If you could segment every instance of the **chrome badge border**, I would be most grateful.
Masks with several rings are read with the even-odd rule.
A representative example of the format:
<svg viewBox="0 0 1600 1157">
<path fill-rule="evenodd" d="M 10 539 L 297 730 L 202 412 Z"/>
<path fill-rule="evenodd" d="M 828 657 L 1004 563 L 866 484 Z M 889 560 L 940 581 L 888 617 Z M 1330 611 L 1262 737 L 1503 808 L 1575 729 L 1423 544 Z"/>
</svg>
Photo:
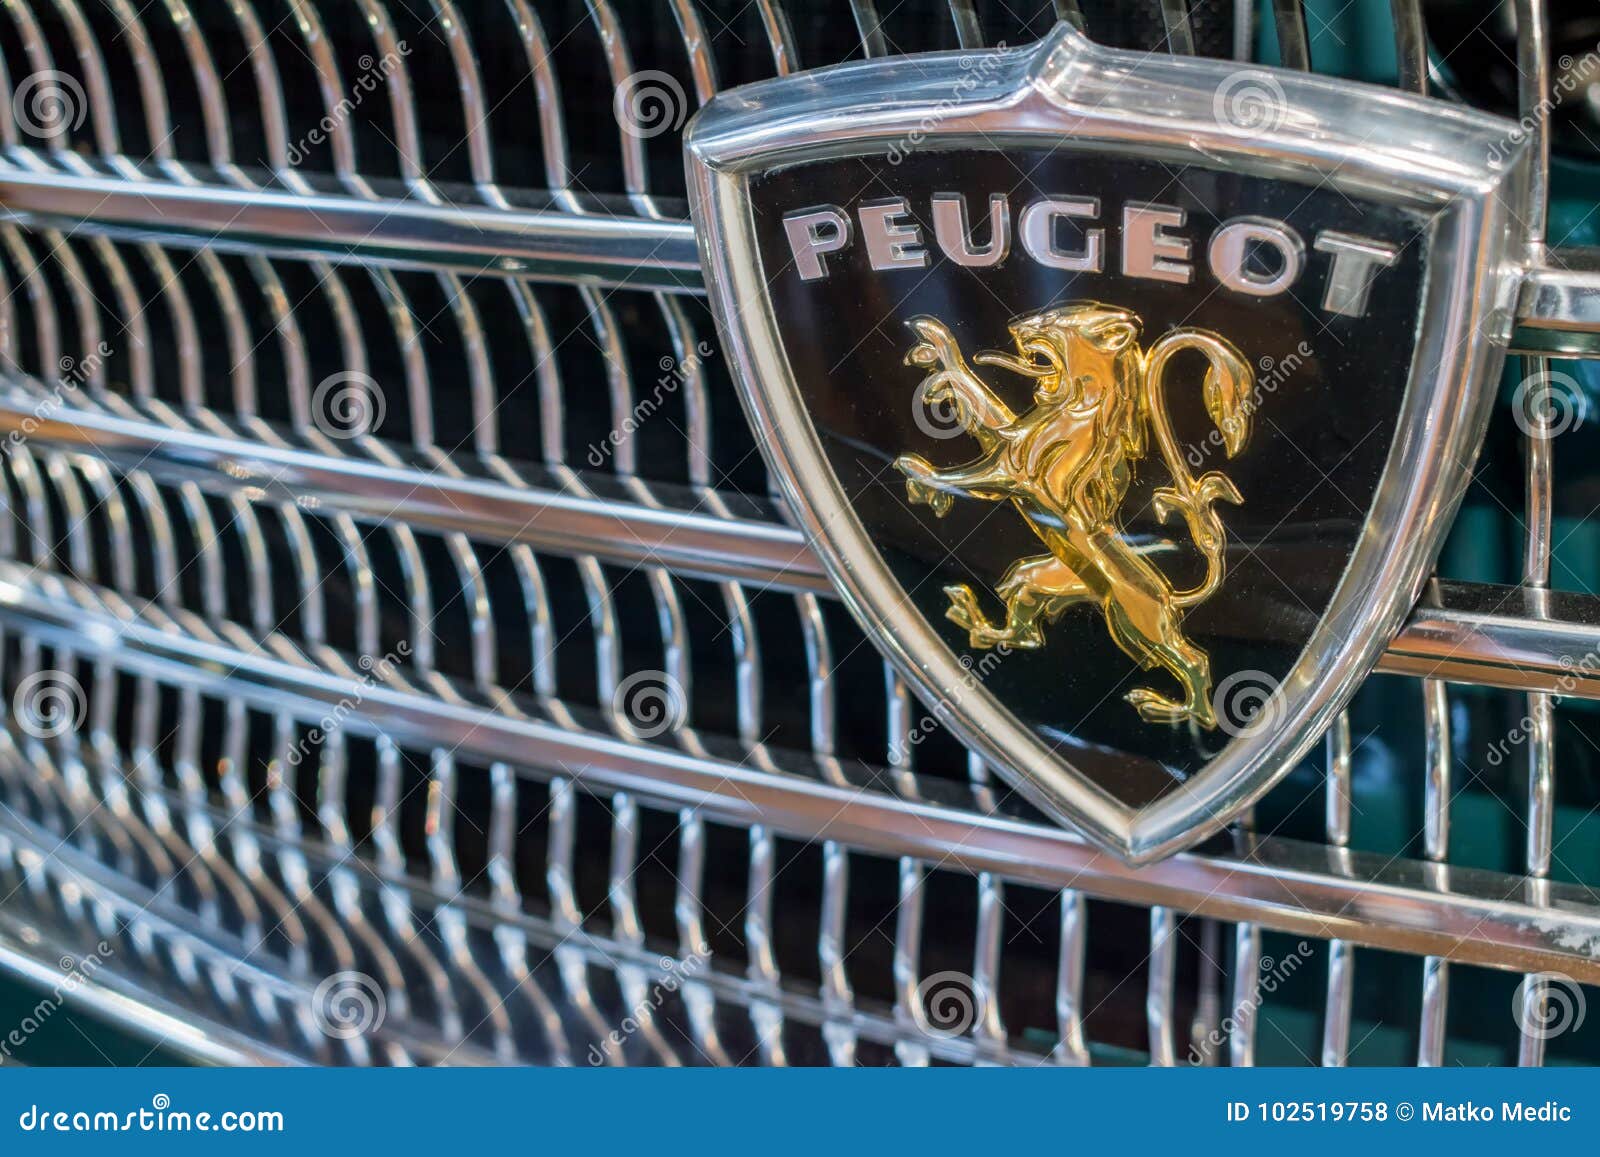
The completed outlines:
<svg viewBox="0 0 1600 1157">
<path fill-rule="evenodd" d="M 1526 139 L 1510 121 L 1383 88 L 1208 59 L 1152 55 L 1102 48 L 1064 24 L 1035 47 L 869 60 L 755 84 L 719 95 L 698 114 L 686 135 L 686 161 L 696 233 L 711 300 L 752 425 L 788 501 L 844 599 L 877 645 L 929 702 L 964 702 L 963 712 L 943 715 L 960 737 L 1033 803 L 1133 864 L 1158 859 L 1209 836 L 1261 796 L 1307 753 L 1370 670 L 1418 597 L 1468 481 L 1505 354 L 1524 239 L 1519 210 L 1526 203 L 1530 166 Z M 1215 166 L 1271 178 L 1316 179 L 1355 196 L 1423 212 L 1432 218 L 1421 318 L 1397 433 L 1366 526 L 1319 628 L 1274 695 L 1277 727 L 1238 737 L 1179 789 L 1144 809 L 1131 809 L 1077 775 L 971 678 L 946 641 L 907 604 L 832 475 L 788 365 L 762 277 L 748 195 L 750 177 L 785 165 L 913 148 L 1036 146 L 1066 137 L 1073 147 Z M 1243 71 L 1280 101 L 1274 123 L 1244 130 L 1217 111 Z"/>
</svg>

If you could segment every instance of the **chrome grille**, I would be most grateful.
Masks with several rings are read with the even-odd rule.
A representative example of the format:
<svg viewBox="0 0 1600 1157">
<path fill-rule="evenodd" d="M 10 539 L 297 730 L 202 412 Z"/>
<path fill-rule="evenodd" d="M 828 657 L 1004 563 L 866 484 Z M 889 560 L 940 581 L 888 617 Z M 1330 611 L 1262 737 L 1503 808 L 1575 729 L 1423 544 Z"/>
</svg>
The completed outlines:
<svg viewBox="0 0 1600 1157">
<path fill-rule="evenodd" d="M 623 133 L 609 110 L 648 76 L 691 108 L 723 86 L 866 54 L 1021 42 L 1062 16 L 1115 43 L 1228 54 L 1239 39 L 1231 6 L 1062 2 L 1018 14 L 1004 5 L 781 5 L 321 2 L 134 5 L 123 0 L 8 4 L 0 37 L 10 92 L 45 74 L 86 115 L 53 122 L 22 103 L 0 121 L 0 274 L 7 519 L 0 521 L 3 689 L 14 710 L 1 748 L 0 960 L 36 979 L 41 963 L 106 948 L 85 1000 L 202 1058 L 343 1062 L 844 1063 L 1179 1061 L 1250 1063 L 1277 959 L 1304 937 L 1321 1012 L 1319 1060 L 1342 1064 L 1355 1045 L 1357 951 L 1381 948 L 1416 960 L 1418 1000 L 1408 1048 L 1421 1064 L 1450 1060 L 1449 983 L 1476 992 L 1509 970 L 1599 981 L 1600 908 L 1583 883 L 1553 879 L 1554 694 L 1600 697 L 1592 668 L 1569 661 L 1600 644 L 1595 599 L 1550 593 L 1550 442 L 1529 443 L 1524 587 L 1442 585 L 1393 645 L 1372 691 L 1425 719 L 1424 746 L 1404 750 L 1400 726 L 1335 727 L 1326 755 L 1262 806 L 1284 821 L 1138 872 L 1104 860 L 1007 797 L 870 651 L 773 498 L 716 347 L 683 208 L 677 132 Z M 1529 784 L 1489 784 L 1530 832 L 1514 873 L 1452 863 L 1448 803 L 1479 770 L 1504 693 L 1446 690 L 1443 679 L 1527 695 Z M 1593 258 L 1556 250 L 1525 294 L 1523 344 L 1567 349 L 1593 321 Z M 1360 748 L 1392 755 L 1416 821 L 1394 847 L 1362 845 Z M 1304 16 L 1295 0 L 1273 4 L 1283 61 L 1309 63 Z M 1420 15 L 1396 3 L 1402 78 L 1424 84 Z M 372 1031 L 347 1034 L 332 1001 L 351 985 L 385 1011 Z M 1502 1046 L 1535 1063 L 1544 1045 L 1505 1017 Z"/>
</svg>

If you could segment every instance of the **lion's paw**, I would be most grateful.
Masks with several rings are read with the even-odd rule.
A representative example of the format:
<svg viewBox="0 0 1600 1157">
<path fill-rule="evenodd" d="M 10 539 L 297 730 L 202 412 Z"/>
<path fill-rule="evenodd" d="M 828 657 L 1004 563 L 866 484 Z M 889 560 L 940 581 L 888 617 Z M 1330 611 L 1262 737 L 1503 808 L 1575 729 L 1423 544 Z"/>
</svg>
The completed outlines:
<svg viewBox="0 0 1600 1157">
<path fill-rule="evenodd" d="M 1137 688 L 1126 693 L 1124 699 L 1136 708 L 1141 718 L 1147 722 L 1158 723 L 1176 723 L 1188 718 L 1192 713 L 1188 706 L 1177 702 L 1147 688 Z"/>
<path fill-rule="evenodd" d="M 936 517 L 943 517 L 953 507 L 953 496 L 945 491 L 914 478 L 907 478 L 907 493 L 909 501 L 914 504 L 923 504 L 929 506 Z"/>
</svg>

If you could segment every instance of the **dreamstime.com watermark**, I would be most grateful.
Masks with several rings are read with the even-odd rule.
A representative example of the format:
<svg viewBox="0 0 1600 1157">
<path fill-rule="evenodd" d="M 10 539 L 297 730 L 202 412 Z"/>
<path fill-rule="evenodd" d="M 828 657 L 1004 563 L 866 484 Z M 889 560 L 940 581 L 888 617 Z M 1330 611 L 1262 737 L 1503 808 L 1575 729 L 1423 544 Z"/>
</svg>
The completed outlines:
<svg viewBox="0 0 1600 1157">
<path fill-rule="evenodd" d="M 986 1016 L 988 999 L 974 977 L 960 971 L 950 970 L 934 973 L 922 979 L 917 986 L 913 1016 L 917 1018 L 922 1031 L 934 1037 L 948 1039 L 967 1035 Z"/>
<path fill-rule="evenodd" d="M 1264 955 L 1258 961 L 1259 979 L 1246 1000 L 1240 1003 L 1205 1036 L 1192 1042 L 1187 1059 L 1191 1065 L 1203 1065 L 1219 1049 L 1225 1046 L 1239 1025 L 1251 1023 L 1267 997 L 1273 993 L 1315 955 L 1313 945 L 1302 939 L 1290 953 L 1279 959 Z"/>
<path fill-rule="evenodd" d="M 888 146 L 886 158 L 890 165 L 898 166 L 948 117 L 962 113 L 970 102 L 970 95 L 992 75 L 1010 65 L 1011 61 L 1005 52 L 986 52 L 975 56 L 962 55 L 957 62 L 962 74 L 951 88 L 950 95 L 942 99 L 930 112 L 923 116 L 916 127 Z M 1003 50 L 1008 47 L 1003 40 L 993 47 Z"/>
<path fill-rule="evenodd" d="M 377 1031 L 386 1019 L 387 1003 L 383 988 L 374 977 L 360 971 L 348 970 L 332 974 L 319 982 L 311 996 L 311 1012 L 313 1021 L 323 1034 L 336 1040 L 349 1040 Z"/>
<path fill-rule="evenodd" d="M 1557 661 L 1563 672 L 1556 680 L 1551 693 L 1558 699 L 1575 691 L 1581 680 L 1593 679 L 1600 674 L 1600 653 L 1590 651 L 1580 656 L 1562 655 Z M 1502 738 L 1490 744 L 1486 754 L 1486 763 L 1497 768 L 1534 734 L 1538 724 L 1531 714 L 1523 714 Z"/>
<path fill-rule="evenodd" d="M 657 70 L 644 70 L 629 75 L 615 88 L 613 103 L 613 115 L 620 129 L 629 136 L 643 140 L 681 129 L 689 114 L 688 100 L 682 85 L 671 74 Z"/>
<path fill-rule="evenodd" d="M 1589 411 L 1589 397 L 1581 384 L 1568 373 L 1546 369 L 1524 377 L 1514 390 L 1511 402 L 1513 418 L 1519 430 L 1528 437 L 1539 440 L 1549 440 L 1581 427 L 1587 419 Z"/>
<path fill-rule="evenodd" d="M 353 694 L 341 698 L 299 741 L 284 757 L 289 767 L 297 767 L 313 747 L 341 729 L 348 716 L 356 711 L 365 700 L 367 693 L 381 682 L 386 682 L 401 660 L 412 654 L 409 642 L 400 641 L 393 650 L 376 659 L 368 655 L 361 655 L 356 663 L 364 673 Z"/>
<path fill-rule="evenodd" d="M 0 1040 L 0 1056 L 10 1059 L 15 1049 L 23 1047 L 29 1038 L 39 1031 L 63 1005 L 67 998 L 92 979 L 106 961 L 116 953 L 108 941 L 102 940 L 96 944 L 94 951 L 80 958 L 63 954 L 58 963 L 63 972 L 62 978 Z"/>
<path fill-rule="evenodd" d="M 660 1009 L 668 997 L 707 965 L 711 951 L 709 945 L 702 941 L 691 955 L 683 958 L 661 957 L 658 962 L 662 976 L 653 983 L 644 998 L 634 1006 L 600 1044 L 591 1044 L 586 1059 L 591 1066 L 603 1066 L 618 1056 L 626 1040 L 639 1031 L 654 1012 Z"/>
<path fill-rule="evenodd" d="M 32 1104 L 18 1116 L 18 1126 L 25 1133 L 188 1133 L 194 1132 L 247 1133 L 282 1133 L 286 1129 L 284 1113 L 274 1110 L 226 1110 L 221 1112 L 172 1110 L 170 1095 L 159 1093 L 152 1097 L 150 1106 L 125 1111 L 105 1110 L 59 1110 Z"/>
<path fill-rule="evenodd" d="M 393 50 L 376 60 L 369 54 L 362 55 L 357 62 L 360 73 L 346 95 L 313 127 L 287 149 L 287 159 L 291 165 L 298 166 L 305 162 L 308 149 L 324 144 L 351 116 L 364 100 L 394 73 L 411 51 L 407 41 L 399 40 Z"/>
<path fill-rule="evenodd" d="M 611 698 L 611 709 L 637 738 L 651 739 L 684 726 L 688 715 L 688 699 L 682 685 L 667 672 L 651 669 L 634 673 L 619 682 Z"/>
<path fill-rule="evenodd" d="M 908 757 L 910 750 L 918 746 L 928 737 L 949 724 L 962 709 L 966 698 L 962 691 L 976 689 L 1013 653 L 1013 648 L 1004 642 L 987 649 L 975 660 L 971 654 L 962 654 L 958 661 L 964 672 L 960 686 L 934 704 L 904 736 L 894 737 L 889 744 L 889 756 L 892 763 L 901 763 Z"/>
<path fill-rule="evenodd" d="M 1314 352 L 1310 345 L 1302 340 L 1293 351 L 1282 357 L 1263 356 L 1258 362 L 1258 371 L 1248 395 L 1243 401 L 1238 413 L 1223 419 L 1223 428 L 1212 427 L 1202 440 L 1191 445 L 1186 456 L 1190 468 L 1200 468 L 1210 456 L 1225 447 L 1225 433 L 1231 433 L 1235 423 L 1248 422 L 1260 407 L 1265 399 L 1275 394 L 1306 362 Z"/>
<path fill-rule="evenodd" d="M 1573 978 L 1558 972 L 1543 972 L 1526 976 L 1513 994 L 1512 1014 L 1521 1032 L 1527 1037 L 1547 1041 L 1581 1028 L 1586 1016 L 1586 998 L 1583 990 Z"/>
<path fill-rule="evenodd" d="M 1587 92 L 1589 84 L 1600 72 L 1600 43 L 1595 48 L 1579 56 L 1563 55 L 1555 62 L 1557 66 L 1551 89 L 1538 104 L 1518 118 L 1515 128 L 1499 141 L 1490 145 L 1488 159 L 1494 164 L 1503 163 L 1508 153 L 1530 137 L 1540 125 L 1547 122 L 1555 111 L 1560 107 L 1576 92 Z"/>
<path fill-rule="evenodd" d="M 313 391 L 311 398 L 311 415 L 313 426 L 331 439 L 350 440 L 373 434 L 382 424 L 387 414 L 387 399 L 381 387 L 370 375 L 357 371 L 341 371 L 324 378 Z"/>
<path fill-rule="evenodd" d="M 13 693 L 11 704 L 12 719 L 18 730 L 34 739 L 49 740 L 80 729 L 86 720 L 88 709 L 87 697 L 81 684 L 74 675 L 66 671 L 52 668 L 35 672 L 19 681 Z"/>
<path fill-rule="evenodd" d="M 601 467 L 623 442 L 634 433 L 659 409 L 666 398 L 675 393 L 693 376 L 697 374 L 704 360 L 715 355 L 715 347 L 705 341 L 700 341 L 689 355 L 680 361 L 670 356 L 663 356 L 657 364 L 661 372 L 650 395 L 637 401 L 620 423 L 610 431 L 602 442 L 588 446 L 587 461 L 593 467 Z"/>
<path fill-rule="evenodd" d="M 13 117 L 18 128 L 29 136 L 49 140 L 83 126 L 88 113 L 88 100 L 80 83 L 69 74 L 55 70 L 44 70 L 27 75 L 16 87 L 12 100 Z"/>
<path fill-rule="evenodd" d="M 1219 128 L 1251 135 L 1269 133 L 1281 127 L 1288 111 L 1287 96 L 1280 82 L 1271 72 L 1250 67 L 1232 72 L 1220 82 L 1213 94 L 1213 118 Z"/>
<path fill-rule="evenodd" d="M 30 414 L 24 417 L 6 436 L 7 448 L 20 446 L 33 436 L 41 424 L 50 420 L 76 396 L 83 385 L 94 377 L 114 351 L 112 346 L 102 340 L 94 351 L 79 360 L 65 355 L 58 363 L 59 375 L 51 391 L 37 402 Z"/>
<path fill-rule="evenodd" d="M 1270 673 L 1252 669 L 1231 672 L 1218 683 L 1212 698 L 1212 705 L 1220 728 L 1228 735 L 1237 738 L 1245 738 L 1273 730 L 1282 722 L 1285 712 L 1284 704 L 1277 694 L 1279 683 Z"/>
</svg>

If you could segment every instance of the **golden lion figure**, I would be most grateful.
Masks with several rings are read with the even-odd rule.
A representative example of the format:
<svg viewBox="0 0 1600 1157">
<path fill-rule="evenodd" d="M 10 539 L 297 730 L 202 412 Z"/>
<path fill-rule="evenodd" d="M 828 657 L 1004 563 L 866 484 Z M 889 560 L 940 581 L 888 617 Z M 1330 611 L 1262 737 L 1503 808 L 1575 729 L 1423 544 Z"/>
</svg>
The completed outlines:
<svg viewBox="0 0 1600 1157">
<path fill-rule="evenodd" d="M 1140 319 L 1127 309 L 1080 301 L 1024 317 L 1008 326 L 1017 353 L 982 352 L 972 360 L 1033 378 L 1035 406 L 1019 417 L 969 367 L 948 327 L 928 316 L 910 322 L 919 337 L 906 363 L 929 370 L 917 392 L 924 405 L 952 404 L 961 427 L 981 445 L 981 456 L 962 466 L 940 470 L 919 455 L 903 455 L 894 464 L 907 478 L 908 497 L 943 517 L 957 496 L 1013 503 L 1049 553 L 1017 560 L 995 588 L 1007 611 L 1003 626 L 988 620 L 969 584 L 947 586 L 948 618 L 968 631 L 973 647 L 1041 647 L 1044 626 L 1078 602 L 1099 604 L 1113 640 L 1145 669 L 1164 667 L 1182 684 L 1182 703 L 1143 687 L 1126 696 L 1146 721 L 1175 723 L 1189 718 L 1207 730 L 1216 726 L 1209 658 L 1182 633 L 1183 611 L 1207 599 L 1224 580 L 1226 532 L 1214 503 L 1244 501 L 1232 481 L 1219 471 L 1193 478 L 1178 447 L 1165 406 L 1164 387 L 1169 360 L 1180 351 L 1196 350 L 1208 360 L 1202 398 L 1230 459 L 1241 451 L 1249 434 L 1253 372 L 1234 345 L 1207 330 L 1175 329 L 1144 350 L 1139 347 Z M 1155 490 L 1152 505 L 1163 522 L 1180 512 L 1208 570 L 1200 585 L 1181 591 L 1123 538 L 1118 515 L 1137 461 L 1146 455 L 1152 435 L 1172 484 Z"/>
</svg>

